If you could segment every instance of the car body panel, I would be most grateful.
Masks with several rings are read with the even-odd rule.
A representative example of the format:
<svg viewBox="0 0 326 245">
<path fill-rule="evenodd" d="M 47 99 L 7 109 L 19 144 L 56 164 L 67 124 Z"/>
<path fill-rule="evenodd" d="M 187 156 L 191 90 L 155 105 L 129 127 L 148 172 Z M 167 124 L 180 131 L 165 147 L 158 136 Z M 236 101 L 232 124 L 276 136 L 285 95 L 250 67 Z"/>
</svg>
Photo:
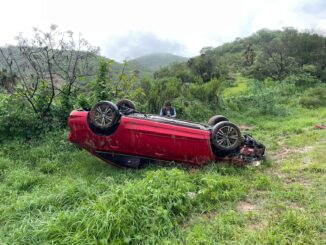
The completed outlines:
<svg viewBox="0 0 326 245">
<path fill-rule="evenodd" d="M 74 111 L 70 114 L 69 123 L 71 130 L 69 137 L 70 141 L 77 144 L 98 156 L 97 152 L 104 152 L 121 154 L 161 160 L 180 162 L 196 165 L 200 165 L 215 160 L 216 157 L 211 148 L 210 139 L 211 132 L 209 128 L 205 128 L 199 124 L 198 128 L 194 128 L 196 124 L 191 125 L 194 127 L 189 127 L 178 125 L 173 125 L 172 123 L 162 122 L 158 120 L 150 120 L 138 117 L 121 115 L 118 127 L 110 136 L 101 136 L 94 133 L 89 127 L 87 121 L 87 111 Z"/>
</svg>

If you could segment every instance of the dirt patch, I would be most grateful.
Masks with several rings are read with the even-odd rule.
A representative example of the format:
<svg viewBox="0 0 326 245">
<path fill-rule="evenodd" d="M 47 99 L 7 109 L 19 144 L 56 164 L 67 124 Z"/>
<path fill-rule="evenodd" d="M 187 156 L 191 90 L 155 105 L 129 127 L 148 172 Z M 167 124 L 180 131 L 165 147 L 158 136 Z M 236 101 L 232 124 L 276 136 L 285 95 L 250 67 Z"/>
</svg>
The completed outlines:
<svg viewBox="0 0 326 245">
<path fill-rule="evenodd" d="M 305 178 L 297 176 L 293 177 L 287 176 L 283 178 L 283 181 L 287 184 L 296 183 L 300 184 L 305 187 L 310 187 L 311 185 L 312 184 L 305 179 Z"/>
<path fill-rule="evenodd" d="M 247 213 L 251 211 L 255 211 L 259 209 L 257 206 L 258 205 L 253 204 L 249 202 L 242 201 L 240 202 L 239 202 L 236 208 L 236 210 L 243 213 Z"/>
<path fill-rule="evenodd" d="M 304 207 L 298 203 L 292 202 L 290 202 L 286 204 L 289 210 L 290 209 L 295 209 L 303 211 L 305 211 Z"/>
<path fill-rule="evenodd" d="M 286 157 L 293 154 L 299 154 L 306 153 L 312 150 L 314 148 L 311 146 L 306 146 L 308 147 L 298 148 L 294 148 L 289 149 L 287 148 L 283 148 L 278 152 L 274 154 L 271 155 L 271 158 L 272 160 L 281 161 Z"/>
<path fill-rule="evenodd" d="M 268 222 L 265 220 L 262 221 L 258 223 L 251 223 L 247 225 L 247 228 L 251 231 L 260 231 L 264 229 L 266 226 L 267 228 Z"/>
<path fill-rule="evenodd" d="M 214 219 L 217 215 L 217 211 L 213 210 L 213 211 L 201 214 L 201 217 L 207 220 L 209 220 Z"/>
<path fill-rule="evenodd" d="M 191 216 L 188 220 L 181 224 L 182 229 L 186 229 L 189 225 L 194 224 L 200 220 L 209 221 L 214 220 L 217 215 L 218 214 L 216 210 L 213 210 L 209 212 L 205 212 L 200 214 L 195 214 Z"/>
</svg>

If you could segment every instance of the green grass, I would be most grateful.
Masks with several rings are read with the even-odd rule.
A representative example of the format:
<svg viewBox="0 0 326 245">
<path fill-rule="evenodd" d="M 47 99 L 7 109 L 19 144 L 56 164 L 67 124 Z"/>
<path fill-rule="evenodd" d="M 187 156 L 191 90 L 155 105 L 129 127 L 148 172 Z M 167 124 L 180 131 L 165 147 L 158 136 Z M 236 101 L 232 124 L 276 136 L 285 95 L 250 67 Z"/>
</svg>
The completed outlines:
<svg viewBox="0 0 326 245">
<path fill-rule="evenodd" d="M 277 117 L 245 118 L 240 115 L 230 117 L 237 123 L 254 125 L 256 127 L 249 132 L 267 145 L 269 156 L 261 166 L 240 168 L 219 163 L 211 164 L 199 169 L 190 169 L 179 167 L 151 166 L 138 170 L 118 169 L 110 166 L 92 156 L 88 153 L 77 149 L 66 140 L 67 132 L 54 133 L 39 141 L 21 142 L 17 140 L 3 143 L 0 150 L 0 244 L 48 244 L 52 243 L 71 244 L 217 244 L 326 244 L 326 130 L 313 129 L 315 124 L 323 122 L 326 117 L 324 110 L 315 110 L 295 109 L 286 117 Z"/>
<path fill-rule="evenodd" d="M 222 96 L 226 98 L 226 97 L 235 96 L 242 94 L 242 95 L 247 93 L 248 91 L 248 79 L 244 77 L 239 74 L 238 73 L 235 77 L 235 80 L 232 85 L 228 87 L 223 90 Z"/>
</svg>

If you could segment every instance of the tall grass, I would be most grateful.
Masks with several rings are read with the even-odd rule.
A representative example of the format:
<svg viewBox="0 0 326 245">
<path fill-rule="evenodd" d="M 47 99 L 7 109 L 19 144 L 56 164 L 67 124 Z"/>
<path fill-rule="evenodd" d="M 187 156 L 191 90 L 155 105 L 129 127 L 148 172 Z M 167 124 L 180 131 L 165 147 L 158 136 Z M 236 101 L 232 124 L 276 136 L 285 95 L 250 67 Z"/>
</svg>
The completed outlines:
<svg viewBox="0 0 326 245">
<path fill-rule="evenodd" d="M 139 170 L 117 169 L 76 148 L 66 140 L 68 132 L 62 131 L 48 134 L 44 139 L 5 141 L 0 147 L 0 244 L 181 244 L 228 244 L 232 243 L 257 244 L 322 244 L 325 240 L 326 225 L 324 215 L 326 211 L 325 184 L 325 131 L 314 129 L 314 125 L 323 121 L 326 117 L 325 111 L 321 109 L 313 110 L 294 108 L 287 117 L 260 116 L 251 118 L 238 113 L 231 113 L 227 116 L 237 123 L 256 126 L 250 132 L 267 145 L 268 152 L 276 153 L 283 148 L 301 150 L 295 154 L 290 154 L 277 161 L 269 160 L 260 167 L 254 168 L 250 167 L 240 168 L 221 163 L 213 163 L 199 169 L 191 169 L 153 165 Z M 254 207 L 248 211 L 243 211 L 238 207 L 241 202 L 248 203 Z M 307 146 L 311 151 L 305 152 Z"/>
</svg>

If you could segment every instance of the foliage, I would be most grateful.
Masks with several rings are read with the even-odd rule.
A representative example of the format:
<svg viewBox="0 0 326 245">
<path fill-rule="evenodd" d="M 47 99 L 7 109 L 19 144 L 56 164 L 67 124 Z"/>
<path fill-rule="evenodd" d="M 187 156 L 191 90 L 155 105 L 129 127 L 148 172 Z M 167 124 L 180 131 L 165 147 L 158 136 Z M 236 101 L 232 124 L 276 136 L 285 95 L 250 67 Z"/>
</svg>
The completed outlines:
<svg viewBox="0 0 326 245">
<path fill-rule="evenodd" d="M 149 73 L 153 73 L 159 70 L 163 67 L 167 67 L 172 64 L 182 63 L 187 61 L 188 58 L 183 57 L 166 53 L 159 53 L 157 54 L 151 54 L 142 56 L 135 59 L 129 60 L 128 63 L 129 67 L 133 70 L 138 70 L 140 69 Z"/>
<path fill-rule="evenodd" d="M 191 83 L 202 82 L 203 80 L 201 76 L 197 74 L 196 74 L 188 67 L 187 63 L 181 63 L 179 64 L 174 64 L 168 67 L 165 67 L 159 70 L 154 73 L 154 78 L 158 79 L 162 78 L 171 77 L 175 77 L 179 79 L 180 79 L 183 84 L 187 83 Z"/>
<path fill-rule="evenodd" d="M 316 71 L 316 67 L 312 65 L 305 65 L 299 69 L 296 73 L 297 74 L 288 77 L 285 81 L 286 82 L 294 83 L 300 90 L 300 88 L 302 89 L 309 88 L 317 85 L 321 83 L 321 82 L 317 77 Z"/>
<path fill-rule="evenodd" d="M 292 28 L 285 28 L 281 30 L 274 31 L 266 29 L 260 30 L 248 37 L 244 38 L 238 38 L 232 42 L 224 44 L 218 47 L 208 49 L 203 51 L 204 56 L 201 55 L 188 61 L 194 64 L 193 68 L 203 74 L 212 74 L 212 63 L 217 60 L 221 61 L 223 65 L 229 71 L 234 72 L 242 72 L 262 81 L 266 78 L 271 78 L 275 80 L 282 80 L 289 75 L 295 73 L 297 69 L 305 65 L 314 65 L 316 68 L 316 77 L 325 83 L 325 72 L 326 38 L 320 34 L 308 31 L 304 32 L 300 32 Z"/>
<path fill-rule="evenodd" d="M 1 69 L 0 72 L 0 92 L 6 92 L 11 93 L 13 92 L 17 82 L 17 76 L 15 73 L 11 72 L 9 72 L 5 69 Z M 0 51 L 1 53 L 1 48 Z"/>
<path fill-rule="evenodd" d="M 300 104 L 305 107 L 310 108 L 326 107 L 326 87 L 324 86 L 322 87 L 317 87 L 312 89 L 307 92 L 307 94 L 300 99 Z"/>
<path fill-rule="evenodd" d="M 209 118 L 215 113 L 206 104 L 201 102 L 197 100 L 192 100 L 190 101 L 184 98 L 178 98 L 174 100 L 173 101 L 173 105 L 176 109 L 177 115 L 178 118 L 182 118 L 188 120 L 196 121 L 200 122 L 207 123 L 208 118 Z"/>
<path fill-rule="evenodd" d="M 148 104 L 149 108 L 148 108 L 150 112 L 155 112 L 157 113 L 160 109 L 165 101 L 170 100 L 174 100 L 172 99 L 177 98 L 182 90 L 182 85 L 180 80 L 176 78 L 166 78 L 164 79 L 158 79 L 154 81 L 151 85 L 147 95 Z"/>
<path fill-rule="evenodd" d="M 265 82 L 254 80 L 250 81 L 250 92 L 246 95 L 241 95 L 231 96 L 223 98 L 221 103 L 224 108 L 228 110 L 231 110 L 248 115 L 266 115 L 283 116 L 287 113 L 285 105 L 289 102 L 286 100 L 284 102 L 284 96 L 282 99 L 282 94 L 283 86 L 278 85 L 268 86 L 267 81 Z M 285 99 L 288 99 L 286 96 Z"/>
<path fill-rule="evenodd" d="M 190 84 L 188 89 L 189 97 L 192 98 L 196 99 L 202 102 L 212 108 L 217 108 L 218 106 L 219 100 L 218 102 L 220 91 L 222 86 L 220 85 L 222 84 L 221 80 L 214 79 L 209 82 L 205 83 L 194 84 Z"/>
<path fill-rule="evenodd" d="M 28 106 L 18 98 L 13 96 L 6 95 L 0 94 L 0 141 L 3 141 L 13 137 L 21 137 L 29 140 L 32 136 L 37 135 L 41 132 L 44 125 L 42 125 L 29 106 Z"/>
<path fill-rule="evenodd" d="M 34 27 L 34 37 L 30 39 L 26 39 L 21 33 L 17 37 L 17 48 L 7 47 L 6 53 L 1 47 L 0 54 L 11 74 L 16 74 L 19 85 L 15 92 L 30 105 L 33 111 L 40 120 L 51 115 L 52 108 L 56 97 L 63 94 L 61 101 L 65 112 L 65 108 L 72 109 L 72 101 L 70 97 L 75 93 L 78 86 L 78 80 L 88 75 L 92 72 L 89 66 L 89 58 L 95 56 L 98 50 L 81 37 L 76 38 L 72 31 L 62 32 L 58 30 L 56 25 L 51 25 L 50 29 L 47 33 Z"/>
<path fill-rule="evenodd" d="M 109 87 L 111 80 L 109 72 L 110 66 L 113 62 L 111 61 L 100 60 L 97 73 L 96 78 L 93 83 L 94 99 L 92 100 L 96 101 L 105 100 L 110 98 L 110 89 Z"/>
<path fill-rule="evenodd" d="M 251 68 L 250 66 L 249 74 L 255 78 L 258 79 L 262 80 L 265 78 L 271 78 L 275 80 L 281 80 L 285 78 L 287 76 L 293 73 L 293 71 L 295 68 L 295 60 L 291 57 L 286 57 L 281 53 L 274 52 L 272 53 L 260 53 L 257 58 L 253 66 Z"/>
</svg>

